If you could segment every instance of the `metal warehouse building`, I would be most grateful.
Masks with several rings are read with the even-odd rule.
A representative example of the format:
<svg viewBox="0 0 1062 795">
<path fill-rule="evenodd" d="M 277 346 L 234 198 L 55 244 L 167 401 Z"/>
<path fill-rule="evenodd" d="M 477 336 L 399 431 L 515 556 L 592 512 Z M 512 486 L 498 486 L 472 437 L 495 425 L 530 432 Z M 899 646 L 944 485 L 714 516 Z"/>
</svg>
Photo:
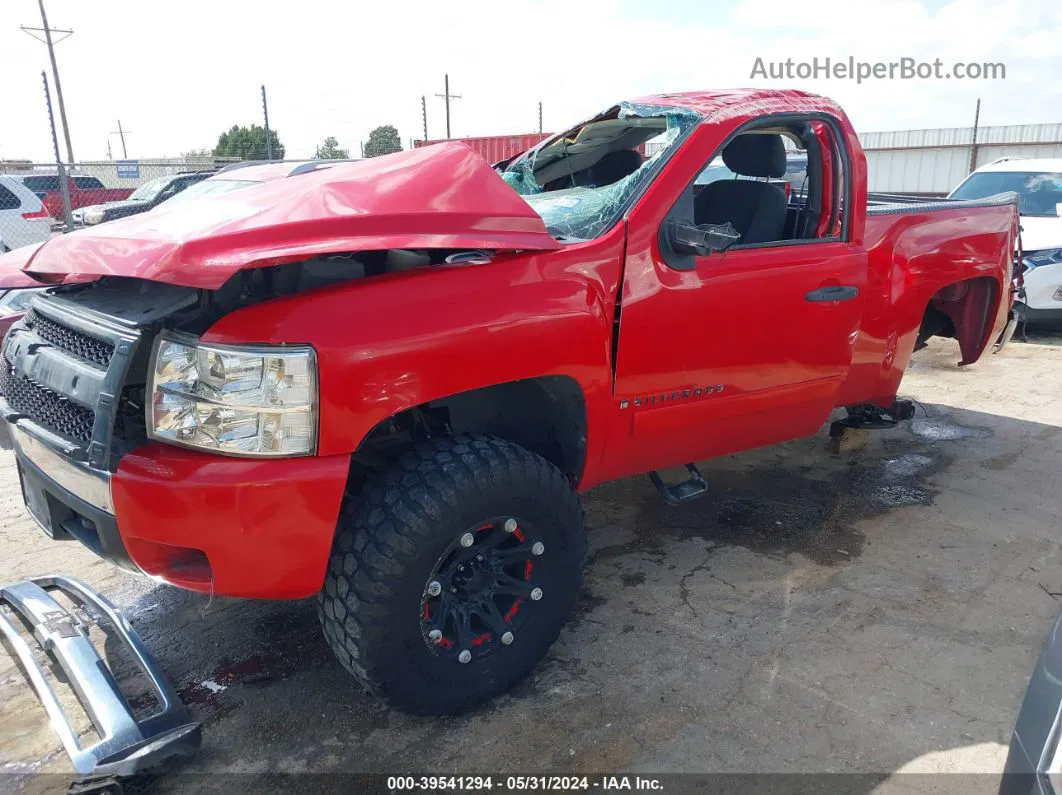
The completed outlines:
<svg viewBox="0 0 1062 795">
<path fill-rule="evenodd" d="M 1051 124 L 978 127 L 974 142 L 974 127 L 860 133 L 859 137 L 867 157 L 870 191 L 884 193 L 947 194 L 971 172 L 971 162 L 979 167 L 1002 157 L 1015 158 L 1062 158 L 1062 123 Z"/>
</svg>

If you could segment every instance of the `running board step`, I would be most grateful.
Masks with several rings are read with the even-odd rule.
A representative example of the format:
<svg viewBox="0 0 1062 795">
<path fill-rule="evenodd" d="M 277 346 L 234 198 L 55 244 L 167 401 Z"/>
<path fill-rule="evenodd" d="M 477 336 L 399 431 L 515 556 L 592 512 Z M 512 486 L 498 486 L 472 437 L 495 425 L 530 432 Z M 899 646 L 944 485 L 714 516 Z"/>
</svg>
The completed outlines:
<svg viewBox="0 0 1062 795">
<path fill-rule="evenodd" d="M 136 774 L 158 765 L 173 756 L 191 754 L 201 745 L 200 724 L 191 721 L 174 688 L 168 683 L 137 633 L 111 602 L 76 579 L 55 575 L 31 578 L 0 589 L 0 630 L 21 664 L 73 764 L 78 781 Z M 130 656 L 150 682 L 160 709 L 153 714 L 138 720 L 113 675 L 89 639 L 85 622 L 53 598 L 49 591 L 61 591 L 76 604 L 106 618 L 111 639 L 123 642 Z M 83 747 L 33 651 L 13 622 L 20 621 L 5 606 L 26 622 L 40 646 L 61 669 L 101 739 Z"/>
<path fill-rule="evenodd" d="M 707 492 L 708 486 L 702 475 L 693 463 L 688 463 L 686 467 L 690 475 L 688 479 L 682 482 L 671 485 L 666 485 L 656 471 L 649 472 L 648 477 L 667 503 L 676 505 L 692 501 L 702 496 Z"/>
</svg>

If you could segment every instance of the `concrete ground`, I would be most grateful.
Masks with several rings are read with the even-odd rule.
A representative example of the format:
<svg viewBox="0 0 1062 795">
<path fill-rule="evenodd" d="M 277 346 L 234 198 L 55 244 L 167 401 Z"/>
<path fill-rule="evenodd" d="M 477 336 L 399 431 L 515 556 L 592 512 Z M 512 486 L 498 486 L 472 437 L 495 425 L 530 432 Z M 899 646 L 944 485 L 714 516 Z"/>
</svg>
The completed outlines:
<svg viewBox="0 0 1062 795">
<path fill-rule="evenodd" d="M 276 772 L 610 773 L 617 772 L 867 772 L 849 791 L 939 791 L 939 780 L 889 776 L 900 771 L 983 773 L 962 781 L 959 792 L 993 792 L 1025 684 L 1062 595 L 1062 492 L 1059 488 L 1062 433 L 1062 338 L 1035 338 L 969 368 L 957 369 L 958 350 L 951 341 L 936 341 L 916 358 L 901 391 L 919 402 L 918 418 L 901 429 L 876 432 L 865 451 L 838 457 L 824 451 L 826 435 L 705 463 L 713 496 L 677 509 L 661 503 L 644 477 L 607 484 L 584 496 L 591 533 L 591 555 L 579 608 L 548 657 L 524 684 L 469 716 L 453 719 L 414 718 L 384 709 L 359 689 L 334 661 L 320 636 L 311 602 L 267 603 L 199 597 L 118 572 L 76 545 L 49 543 L 25 515 L 11 455 L 0 460 L 0 582 L 52 571 L 78 575 L 121 604 L 204 727 L 202 749 L 187 765 L 152 782 L 151 791 L 195 790 L 206 780 L 193 773 L 241 773 L 242 788 L 266 786 Z M 65 780 L 35 774 L 69 771 L 69 764 L 16 666 L 0 658 L 0 785 L 32 791 L 61 788 Z"/>
</svg>

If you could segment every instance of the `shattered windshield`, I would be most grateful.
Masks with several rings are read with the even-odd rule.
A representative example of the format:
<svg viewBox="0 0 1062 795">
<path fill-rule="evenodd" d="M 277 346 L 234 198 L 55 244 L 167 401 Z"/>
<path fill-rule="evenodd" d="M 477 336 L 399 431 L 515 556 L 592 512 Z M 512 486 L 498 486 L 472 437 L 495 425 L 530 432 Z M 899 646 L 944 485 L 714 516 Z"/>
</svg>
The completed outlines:
<svg viewBox="0 0 1062 795">
<path fill-rule="evenodd" d="M 500 174 L 542 218 L 550 234 L 559 239 L 591 239 L 599 236 L 614 225 L 629 199 L 649 178 L 658 163 L 668 156 L 682 135 L 700 120 L 700 115 L 692 111 L 664 106 L 623 103 L 613 111 L 566 132 L 514 161 Z"/>
</svg>

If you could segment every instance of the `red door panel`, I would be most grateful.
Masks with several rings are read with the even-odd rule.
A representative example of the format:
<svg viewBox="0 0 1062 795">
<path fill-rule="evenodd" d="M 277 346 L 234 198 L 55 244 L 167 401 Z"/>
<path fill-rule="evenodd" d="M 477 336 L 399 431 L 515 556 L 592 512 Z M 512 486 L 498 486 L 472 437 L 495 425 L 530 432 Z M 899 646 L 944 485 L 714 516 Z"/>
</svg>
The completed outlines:
<svg viewBox="0 0 1062 795">
<path fill-rule="evenodd" d="M 695 271 L 675 271 L 663 262 L 654 240 L 647 250 L 630 253 L 626 267 L 615 388 L 619 412 L 631 412 L 628 443 L 612 463 L 619 468 L 660 468 L 815 433 L 835 405 L 839 385 L 847 374 L 861 314 L 866 278 L 866 254 L 846 243 L 830 242 L 735 250 L 698 259 Z M 850 288 L 839 293 L 820 293 L 824 288 Z"/>
</svg>

